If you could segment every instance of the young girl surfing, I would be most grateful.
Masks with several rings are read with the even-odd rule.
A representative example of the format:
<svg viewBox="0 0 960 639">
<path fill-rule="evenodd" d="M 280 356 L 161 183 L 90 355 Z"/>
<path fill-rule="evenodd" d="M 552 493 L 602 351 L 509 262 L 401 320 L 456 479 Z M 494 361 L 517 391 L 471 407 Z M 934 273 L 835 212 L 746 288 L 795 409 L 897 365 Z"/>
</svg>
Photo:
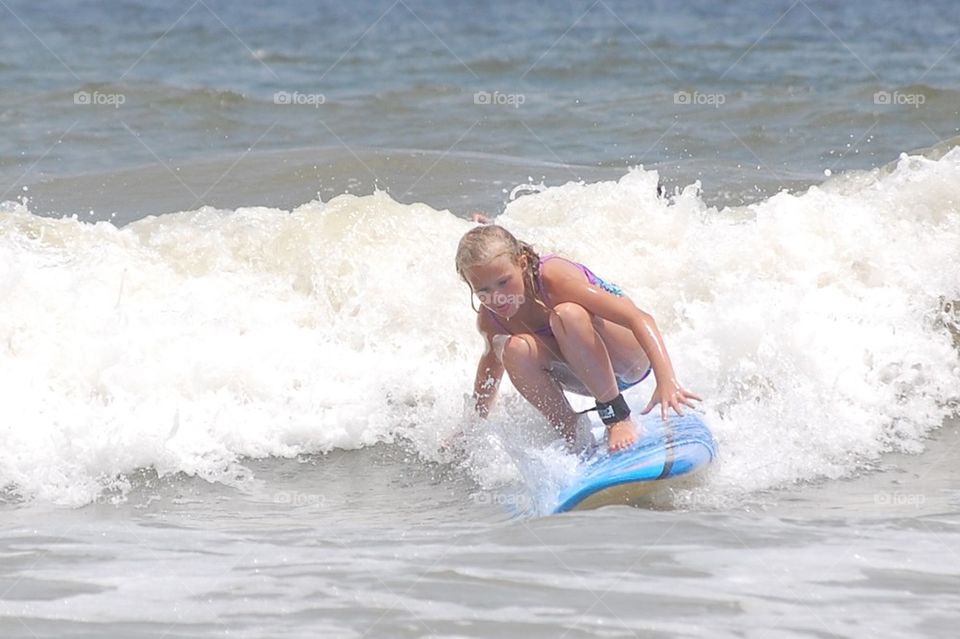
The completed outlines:
<svg viewBox="0 0 960 639">
<path fill-rule="evenodd" d="M 635 306 L 619 287 L 596 276 L 585 266 L 557 255 L 539 256 L 529 244 L 517 240 L 510 232 L 498 225 L 486 224 L 470 229 L 460 240 L 456 256 L 456 271 L 481 301 L 476 324 L 486 344 L 478 365 L 473 396 L 477 413 L 486 418 L 505 370 L 521 395 L 538 409 L 572 446 L 575 440 L 579 414 L 573 410 L 563 390 L 595 398 L 598 412 L 607 429 L 608 449 L 611 453 L 630 447 L 639 436 L 621 392 L 643 380 L 653 371 L 658 386 L 642 414 L 647 414 L 659 403 L 664 421 L 670 408 L 682 415 L 682 405 L 693 407 L 700 398 L 679 385 L 660 333 L 652 317 Z M 473 219 L 486 222 L 481 215 Z"/>
</svg>

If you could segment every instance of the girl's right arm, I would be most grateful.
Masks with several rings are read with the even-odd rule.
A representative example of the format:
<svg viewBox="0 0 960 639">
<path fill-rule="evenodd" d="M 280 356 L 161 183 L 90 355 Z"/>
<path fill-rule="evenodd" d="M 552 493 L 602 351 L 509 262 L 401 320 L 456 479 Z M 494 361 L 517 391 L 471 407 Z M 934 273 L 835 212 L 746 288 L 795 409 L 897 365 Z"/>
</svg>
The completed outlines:
<svg viewBox="0 0 960 639">
<path fill-rule="evenodd" d="M 482 418 L 486 418 L 496 398 L 498 388 L 504 372 L 504 368 L 492 345 L 492 336 L 488 328 L 482 325 L 482 313 L 478 318 L 477 327 L 484 339 L 485 350 L 479 361 L 476 374 L 473 397 L 477 414 Z"/>
</svg>

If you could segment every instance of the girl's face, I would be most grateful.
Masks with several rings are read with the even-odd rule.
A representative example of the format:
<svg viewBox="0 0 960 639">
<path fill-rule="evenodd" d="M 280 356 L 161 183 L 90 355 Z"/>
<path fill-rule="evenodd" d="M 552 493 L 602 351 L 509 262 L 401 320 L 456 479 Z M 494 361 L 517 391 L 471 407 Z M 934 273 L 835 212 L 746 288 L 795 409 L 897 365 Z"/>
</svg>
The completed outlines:
<svg viewBox="0 0 960 639">
<path fill-rule="evenodd" d="M 514 264 L 507 253 L 494 258 L 486 263 L 465 269 L 466 278 L 483 305 L 501 317 L 508 318 L 513 316 L 525 302 L 525 288 L 523 275 L 527 260 L 525 255 L 520 256 L 520 265 Z"/>
</svg>

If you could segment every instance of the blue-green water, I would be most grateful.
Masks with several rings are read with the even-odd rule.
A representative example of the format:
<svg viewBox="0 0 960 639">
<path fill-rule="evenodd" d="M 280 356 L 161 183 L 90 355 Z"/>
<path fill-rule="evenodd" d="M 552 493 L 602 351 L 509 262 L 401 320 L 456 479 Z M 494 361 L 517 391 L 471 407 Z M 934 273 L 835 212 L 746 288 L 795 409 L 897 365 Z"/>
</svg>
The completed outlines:
<svg viewBox="0 0 960 639">
<path fill-rule="evenodd" d="M 0 184 L 8 199 L 23 187 L 51 177 L 164 165 L 183 177 L 199 159 L 215 161 L 217 169 L 189 191 L 198 200 L 240 158 L 238 184 L 276 162 L 276 156 L 258 160 L 258 152 L 310 147 L 315 160 L 333 165 L 314 179 L 342 192 L 340 181 L 354 180 L 353 188 L 377 182 L 410 201 L 407 190 L 435 161 L 416 166 L 400 185 L 389 181 L 405 167 L 366 167 L 353 161 L 367 149 L 420 149 L 446 154 L 439 162 L 469 152 L 524 159 L 539 179 L 543 162 L 618 168 L 639 164 L 660 169 L 666 183 L 684 185 L 701 178 L 707 200 L 733 203 L 821 181 L 826 171 L 880 166 L 907 152 L 940 144 L 959 133 L 956 34 L 951 3 L 845 2 L 634 3 L 613 0 L 572 2 L 381 2 L 337 3 L 277 2 L 265 7 L 212 0 L 154 5 L 143 2 L 6 2 L 0 13 L 4 26 L 0 97 Z M 457 187 L 471 176 L 462 173 L 427 191 L 432 205 L 458 209 Z M 115 186 L 114 208 L 149 199 L 133 185 Z M 500 189 L 481 203 L 495 207 L 505 199 Z M 172 189 L 185 190 L 165 169 Z M 76 104 L 77 93 L 87 96 L 90 104 Z M 78 190 L 94 191 L 105 179 Z M 506 179 L 527 179 L 521 170 Z"/>
</svg>

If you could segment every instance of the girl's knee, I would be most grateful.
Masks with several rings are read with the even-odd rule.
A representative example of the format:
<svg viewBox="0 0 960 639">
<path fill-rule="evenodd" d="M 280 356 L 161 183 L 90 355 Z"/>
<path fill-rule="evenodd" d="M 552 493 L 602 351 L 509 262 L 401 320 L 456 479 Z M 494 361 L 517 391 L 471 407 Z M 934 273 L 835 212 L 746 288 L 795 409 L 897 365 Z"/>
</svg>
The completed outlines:
<svg viewBox="0 0 960 639">
<path fill-rule="evenodd" d="M 531 337 L 523 335 L 495 335 L 492 340 L 495 350 L 501 362 L 506 367 L 511 367 L 521 363 L 536 359 L 537 355 L 536 345 Z"/>
<path fill-rule="evenodd" d="M 561 331 L 564 325 L 568 326 L 572 323 L 591 322 L 593 317 L 591 313 L 581 305 L 573 302 L 566 302 L 555 305 L 549 319 L 551 328 L 554 332 Z"/>
</svg>

